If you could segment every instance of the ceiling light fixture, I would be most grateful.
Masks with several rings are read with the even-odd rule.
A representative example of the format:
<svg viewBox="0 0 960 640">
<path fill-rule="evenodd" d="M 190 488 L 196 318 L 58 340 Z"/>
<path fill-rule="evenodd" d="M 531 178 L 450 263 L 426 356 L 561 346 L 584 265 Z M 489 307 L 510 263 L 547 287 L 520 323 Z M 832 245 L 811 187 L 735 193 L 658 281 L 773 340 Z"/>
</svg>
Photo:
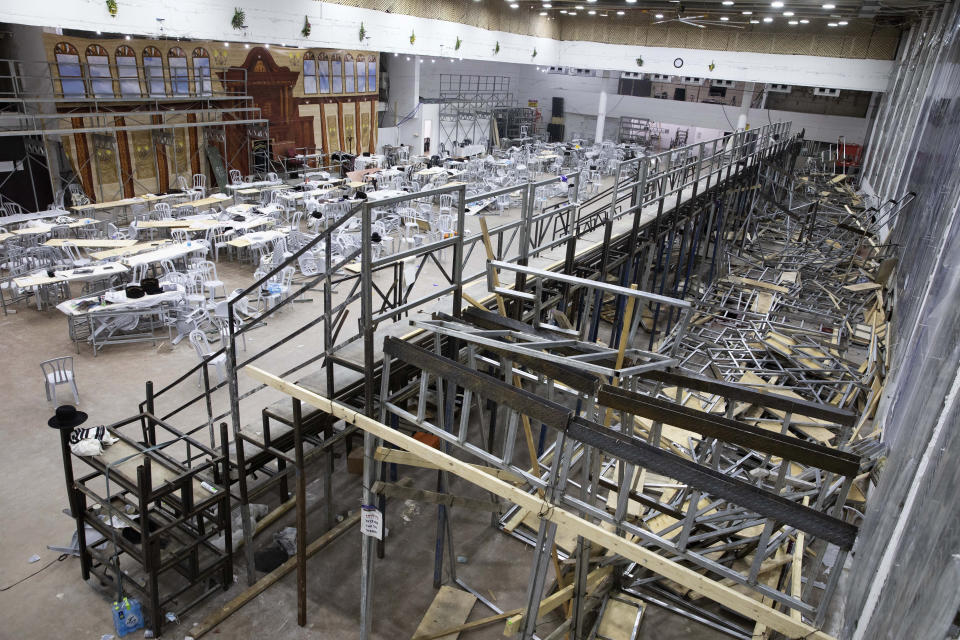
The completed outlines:
<svg viewBox="0 0 960 640">
<path fill-rule="evenodd" d="M 755 19 L 751 19 L 750 22 L 750 24 L 759 24 L 760 22 L 760 21 Z"/>
<path fill-rule="evenodd" d="M 548 14 L 548 12 L 544 11 L 542 11 L 538 14 L 541 16 L 547 16 Z"/>
<path fill-rule="evenodd" d="M 567 14 L 567 11 L 561 9 L 559 13 L 563 14 Z"/>
<path fill-rule="evenodd" d="M 723 0 L 722 5 L 726 6 L 730 6 L 734 5 L 734 1 L 732 0 Z"/>
<path fill-rule="evenodd" d="M 512 3 L 511 5 L 510 3 L 510 8 L 512 9 L 516 9 L 520 6 L 516 3 Z"/>
<path fill-rule="evenodd" d="M 826 26 L 831 27 L 837 27 L 838 25 L 839 24 L 835 22 L 831 22 Z"/>
<path fill-rule="evenodd" d="M 595 10 L 591 10 L 587 12 L 589 13 L 587 14 L 592 15 L 596 15 L 597 12 Z"/>
<path fill-rule="evenodd" d="M 230 44 L 229 42 L 224 42 L 223 44 L 225 48 L 229 48 Z"/>
<path fill-rule="evenodd" d="M 620 16 L 625 15 L 625 11 L 619 10 L 616 12 L 618 16 Z"/>
<path fill-rule="evenodd" d="M 723 16 L 719 19 L 722 21 L 729 21 L 729 17 L 725 16 Z"/>
<path fill-rule="evenodd" d="M 126 40 L 130 40 L 131 38 L 131 36 L 130 35 L 126 35 L 125 38 Z"/>
<path fill-rule="evenodd" d="M 657 19 L 662 19 L 664 17 L 663 14 L 656 14 L 654 17 Z"/>
<path fill-rule="evenodd" d="M 568 11 L 568 13 L 567 15 L 573 16 L 577 15 L 577 12 L 575 11 Z"/>
<path fill-rule="evenodd" d="M 583 5 L 577 5 L 576 4 L 575 9 L 579 11 L 584 9 Z"/>
<path fill-rule="evenodd" d="M 801 19 L 799 22 L 802 24 L 809 24 L 809 20 L 807 19 Z"/>
<path fill-rule="evenodd" d="M 792 17 L 794 16 L 794 12 L 790 11 L 786 11 L 781 14 L 785 17 Z"/>
<path fill-rule="evenodd" d="M 394 57 L 400 56 L 398 55 L 400 54 L 396 52 L 392 55 L 394 55 Z"/>
<path fill-rule="evenodd" d="M 552 4 L 547 2 L 546 2 L 541 6 L 545 9 L 549 9 L 552 8 Z"/>
<path fill-rule="evenodd" d="M 800 23 L 796 20 L 792 20 L 788 21 L 789 26 L 790 25 L 796 25 Z"/>
<path fill-rule="evenodd" d="M 101 35 L 101 31 L 99 30 L 97 30 L 96 33 L 97 35 Z"/>
<path fill-rule="evenodd" d="M 827 10 L 834 9 L 835 9 L 836 5 L 834 4 L 823 4 L 822 7 L 824 9 L 829 9 Z"/>
<path fill-rule="evenodd" d="M 250 47 L 250 46 L 248 43 L 243 46 L 247 49 L 251 48 Z"/>
<path fill-rule="evenodd" d="M 765 17 L 764 19 L 763 17 L 763 22 L 768 23 L 774 22 L 772 17 Z"/>
<path fill-rule="evenodd" d="M 742 15 L 752 15 L 753 12 L 751 11 L 741 11 Z"/>
<path fill-rule="evenodd" d="M 838 25 L 843 26 L 845 26 L 849 23 L 846 21 L 840 21 L 839 20 Z"/>
<path fill-rule="evenodd" d="M 637 0 L 626 0 L 627 4 L 635 4 Z"/>
<path fill-rule="evenodd" d="M 267 49 L 271 48 L 270 47 L 269 43 L 268 43 L 263 46 Z"/>
<path fill-rule="evenodd" d="M 771 7 L 776 8 L 781 8 L 784 6 L 784 2 L 783 2 L 779 0 L 774 0 L 776 1 L 771 2 Z"/>
</svg>

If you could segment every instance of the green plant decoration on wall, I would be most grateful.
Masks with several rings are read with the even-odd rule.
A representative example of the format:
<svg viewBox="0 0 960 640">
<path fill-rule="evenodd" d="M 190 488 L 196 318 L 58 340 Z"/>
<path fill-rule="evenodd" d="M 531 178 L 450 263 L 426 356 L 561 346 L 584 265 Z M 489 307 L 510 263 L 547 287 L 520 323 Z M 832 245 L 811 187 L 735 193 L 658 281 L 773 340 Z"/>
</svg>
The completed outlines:
<svg viewBox="0 0 960 640">
<path fill-rule="evenodd" d="M 716 66 L 714 62 L 712 60 L 711 62 L 708 66 L 708 69 L 712 72 L 715 68 Z"/>
<path fill-rule="evenodd" d="M 412 45 L 415 43 L 416 37 L 414 32 L 412 31 L 410 35 L 409 40 L 410 44 Z"/>
<path fill-rule="evenodd" d="M 360 26 L 359 33 L 359 39 L 362 43 L 366 38 L 367 36 L 364 24 L 362 21 Z"/>
<path fill-rule="evenodd" d="M 310 36 L 312 28 L 312 24 L 309 22 L 308 16 L 305 15 L 304 22 L 301 32 L 302 37 L 306 38 Z"/>
<path fill-rule="evenodd" d="M 235 11 L 231 20 L 231 25 L 233 29 L 237 30 L 241 30 L 246 28 L 245 19 L 245 12 L 239 8 L 235 8 Z"/>
<path fill-rule="evenodd" d="M 532 54 L 531 58 L 536 58 L 536 57 L 538 53 L 536 49 L 537 48 L 534 48 Z"/>
<path fill-rule="evenodd" d="M 644 63 L 642 57 L 637 57 L 636 59 L 636 63 L 638 67 L 642 67 Z"/>
<path fill-rule="evenodd" d="M 112 17 L 116 16 L 118 12 L 118 6 L 116 0 L 106 0 L 106 6 L 109 13 Z"/>
<path fill-rule="evenodd" d="M 493 54 L 495 55 L 499 53 L 500 51 L 500 46 L 499 41 L 497 41 L 493 50 Z"/>
<path fill-rule="evenodd" d="M 458 36 L 456 39 L 454 50 L 459 50 L 462 44 L 462 39 Z"/>
</svg>

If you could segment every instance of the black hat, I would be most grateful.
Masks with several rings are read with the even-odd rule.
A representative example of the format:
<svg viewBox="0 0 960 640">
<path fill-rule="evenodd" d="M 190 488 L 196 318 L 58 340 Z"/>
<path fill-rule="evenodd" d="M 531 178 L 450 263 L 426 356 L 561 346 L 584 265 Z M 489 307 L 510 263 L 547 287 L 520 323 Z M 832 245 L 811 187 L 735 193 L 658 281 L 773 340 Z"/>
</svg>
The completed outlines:
<svg viewBox="0 0 960 640">
<path fill-rule="evenodd" d="M 139 286 L 134 285 L 126 286 L 126 297 L 129 299 L 135 299 L 144 297 L 145 293 L 143 288 Z"/>
<path fill-rule="evenodd" d="M 88 416 L 85 412 L 77 411 L 73 405 L 64 405 L 57 407 L 54 416 L 48 420 L 48 426 L 59 429 L 72 428 L 78 426 L 86 421 Z"/>
<path fill-rule="evenodd" d="M 162 293 L 163 291 L 159 284 L 159 279 L 150 277 L 152 278 L 143 278 L 140 283 L 140 285 L 146 295 L 154 295 Z"/>
</svg>

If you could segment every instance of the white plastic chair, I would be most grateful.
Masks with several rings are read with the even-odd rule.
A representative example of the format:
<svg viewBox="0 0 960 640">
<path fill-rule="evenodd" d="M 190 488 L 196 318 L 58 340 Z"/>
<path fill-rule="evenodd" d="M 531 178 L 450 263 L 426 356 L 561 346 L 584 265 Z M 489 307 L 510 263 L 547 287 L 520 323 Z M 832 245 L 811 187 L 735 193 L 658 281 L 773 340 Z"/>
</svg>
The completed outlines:
<svg viewBox="0 0 960 640">
<path fill-rule="evenodd" d="M 41 368 L 44 375 L 45 390 L 48 402 L 52 400 L 54 405 L 57 406 L 56 386 L 70 384 L 77 405 L 80 403 L 79 391 L 76 384 L 75 373 L 72 356 L 66 356 L 45 361 L 40 363 Z"/>
<path fill-rule="evenodd" d="M 200 330 L 192 330 L 189 335 L 189 339 L 201 361 L 207 360 L 212 353 L 211 348 L 204 332 Z M 222 353 L 215 357 L 208 360 L 211 365 L 215 366 L 218 374 L 219 382 L 224 382 L 227 376 L 226 371 L 226 354 Z M 202 369 L 198 371 L 198 386 L 202 385 L 203 374 Z"/>
<path fill-rule="evenodd" d="M 201 198 L 204 198 L 206 195 L 206 176 L 203 174 L 194 174 L 192 178 L 193 184 L 192 191 L 199 193 Z"/>
<path fill-rule="evenodd" d="M 72 263 L 74 267 L 83 267 L 89 265 L 92 261 L 90 258 L 82 257 L 79 248 L 71 242 L 64 242 L 61 246 L 63 252 L 67 254 L 68 258 Z"/>
<path fill-rule="evenodd" d="M 196 266 L 196 272 L 199 274 L 200 280 L 205 290 L 209 292 L 209 301 L 214 304 L 217 289 L 222 290 L 225 297 L 226 295 L 225 286 L 223 282 L 218 276 L 215 263 L 211 261 L 201 261 Z"/>
</svg>

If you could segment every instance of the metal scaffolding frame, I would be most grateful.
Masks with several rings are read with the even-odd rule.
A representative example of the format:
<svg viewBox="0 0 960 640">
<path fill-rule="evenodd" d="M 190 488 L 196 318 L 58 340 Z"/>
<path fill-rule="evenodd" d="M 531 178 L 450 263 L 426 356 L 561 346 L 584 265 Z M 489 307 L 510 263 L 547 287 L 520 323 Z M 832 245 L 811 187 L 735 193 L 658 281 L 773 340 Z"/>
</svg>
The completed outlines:
<svg viewBox="0 0 960 640">
<path fill-rule="evenodd" d="M 468 139 L 474 144 L 489 145 L 491 133 L 491 122 L 496 108 L 513 106 L 517 103 L 510 87 L 510 78 L 506 76 L 493 76 L 449 74 L 441 74 L 439 95 L 441 143 L 450 149 Z"/>
<path fill-rule="evenodd" d="M 560 177 L 468 197 L 463 184 L 360 205 L 296 250 L 291 257 L 245 291 L 252 292 L 309 251 L 325 266 L 275 307 L 240 325 L 233 324 L 240 295 L 227 303 L 230 331 L 225 346 L 179 378 L 147 398 L 156 415 L 166 421 L 192 407 L 206 407 L 206 420 L 185 433 L 195 433 L 228 418 L 234 440 L 253 446 L 253 456 L 237 445 L 231 464 L 242 470 L 230 495 L 242 507 L 249 582 L 254 581 L 249 502 L 266 488 L 247 486 L 249 470 L 264 470 L 286 498 L 286 478 L 296 473 L 298 540 L 306 540 L 304 487 L 306 459 L 348 442 L 355 428 L 337 429 L 324 411 L 304 410 L 299 401 L 259 409 L 265 384 L 241 385 L 241 372 L 300 336 L 317 335 L 319 350 L 303 354 L 280 377 L 300 376 L 301 383 L 370 417 L 388 418 L 386 399 L 395 397 L 381 340 L 413 310 L 425 309 L 444 314 L 434 323 L 418 322 L 410 341 L 428 346 L 452 363 L 461 352 L 456 346 L 473 342 L 469 368 L 495 371 L 501 381 L 546 385 L 547 397 L 582 403 L 579 412 L 603 422 L 618 416 L 622 424 L 642 415 L 636 406 L 590 400 L 569 371 L 530 373 L 552 353 L 597 341 L 601 326 L 611 326 L 607 350 L 583 354 L 582 362 L 597 363 L 597 374 L 616 381 L 633 400 L 661 393 L 662 383 L 644 379 L 665 367 L 686 361 L 693 307 L 681 300 L 724 273 L 736 248 L 736 230 L 745 227 L 762 190 L 783 198 L 776 175 L 792 168 L 798 143 L 789 138 L 789 123 L 780 123 L 619 164 L 612 187 L 585 201 L 578 200 L 580 175 L 570 176 L 572 198 L 540 210 L 534 208 L 534 193 Z M 795 509 L 787 534 L 769 532 L 746 540 L 760 549 L 746 575 L 689 549 L 690 541 L 700 542 L 700 527 L 719 532 L 725 528 L 710 508 L 700 509 L 703 487 L 675 495 L 671 503 L 642 492 L 625 492 L 613 516 L 583 501 L 582 491 L 595 498 L 599 487 L 616 488 L 649 451 L 641 447 L 622 451 L 581 429 L 548 444 L 517 435 L 522 412 L 496 413 L 498 423 L 534 456 L 534 466 L 509 465 L 503 454 L 489 460 L 588 519 L 599 519 L 670 553 L 677 562 L 707 569 L 816 620 L 823 610 L 817 600 L 834 585 L 810 579 L 817 598 L 778 590 L 756 582 L 763 560 L 787 544 L 791 533 L 821 516 Z M 455 233 L 391 255 L 376 256 L 370 236 L 378 208 L 454 194 Z M 747 476 L 737 479 L 768 493 L 785 491 L 783 465 L 774 464 L 759 480 L 748 474 L 750 466 L 783 454 L 782 448 L 745 456 L 715 433 L 686 451 L 695 461 Z M 238 347 L 243 335 L 313 290 L 322 296 L 324 312 L 252 354 L 240 355 Z M 463 285 L 488 277 L 495 298 L 509 296 L 502 307 L 514 324 L 478 331 L 463 326 L 463 303 L 491 305 L 463 297 Z M 522 216 L 479 235 L 464 234 L 464 212 L 470 204 L 497 194 L 518 193 Z M 679 517 L 680 545 L 624 520 L 627 497 Z M 457 429 L 452 412 L 469 408 L 473 400 L 455 398 L 454 385 L 435 376 L 438 392 L 429 394 L 441 421 L 429 423 L 437 434 Z M 175 389 L 225 353 L 228 380 L 214 387 L 205 373 L 202 393 L 161 411 Z M 371 564 L 383 547 L 365 538 L 362 557 L 362 636 L 372 629 Z M 353 216 L 360 216 L 361 246 L 348 255 L 334 257 L 331 233 Z M 377 504 L 385 498 L 373 494 L 378 439 L 364 435 L 365 467 L 363 504 Z M 826 482 L 827 489 L 811 492 L 816 514 L 842 508 L 847 482 Z M 442 580 L 444 548 L 452 553 L 448 511 L 441 507 L 435 582 Z M 739 510 L 723 509 L 727 523 L 762 522 L 765 506 L 750 501 Z M 407 273 L 433 273 L 440 287 L 417 298 Z M 541 557 L 535 568 L 527 605 L 539 603 L 546 567 Z M 561 248 L 566 257 L 545 270 L 529 268 L 529 260 Z M 427 427 L 421 408 L 412 414 L 391 398 L 397 421 Z M 847 548 L 850 534 L 831 533 L 825 521 L 812 534 Z M 601 456 L 587 453 L 592 449 L 619 454 L 625 464 L 596 468 Z M 306 574 L 298 570 L 299 622 L 306 620 Z M 582 233 L 602 228 L 603 241 L 578 252 Z M 515 341 L 522 325 L 550 333 L 550 339 L 524 337 L 522 349 Z M 575 601 L 580 608 L 586 598 L 586 567 L 579 566 Z M 489 260 L 480 271 L 468 268 L 469 257 L 482 245 Z M 533 537 L 539 550 L 550 550 L 548 526 Z M 627 341 L 649 334 L 648 349 L 626 349 Z M 645 430 L 645 441 L 660 451 L 658 426 Z M 513 272 L 513 288 L 496 284 L 493 273 Z M 573 321 L 575 336 L 563 331 L 557 313 Z M 644 588 L 650 581 L 635 567 L 627 572 Z M 789 412 L 778 428 L 784 432 L 798 423 Z M 581 542 L 573 557 L 589 557 L 589 541 Z M 356 313 L 357 331 L 344 331 L 349 313 Z M 735 385 L 723 392 L 734 398 L 749 391 Z M 446 567 L 457 586 L 470 590 L 456 575 L 451 562 Z M 627 365 L 613 363 L 622 342 Z M 326 490 L 333 470 L 329 462 L 323 465 Z M 391 349 L 405 349 L 403 341 L 388 339 Z M 704 418 L 704 428 L 717 429 L 720 423 Z M 458 438 L 443 437 L 449 446 L 461 446 Z M 524 623 L 525 637 L 533 637 L 532 623 Z M 500 349 L 499 359 L 482 355 Z M 846 413 L 825 414 L 847 421 Z M 264 425 L 255 438 L 251 425 Z M 696 380 L 682 384 L 696 391 Z M 258 407 L 256 421 L 247 407 Z M 359 259 L 359 269 L 344 268 Z"/>
</svg>

